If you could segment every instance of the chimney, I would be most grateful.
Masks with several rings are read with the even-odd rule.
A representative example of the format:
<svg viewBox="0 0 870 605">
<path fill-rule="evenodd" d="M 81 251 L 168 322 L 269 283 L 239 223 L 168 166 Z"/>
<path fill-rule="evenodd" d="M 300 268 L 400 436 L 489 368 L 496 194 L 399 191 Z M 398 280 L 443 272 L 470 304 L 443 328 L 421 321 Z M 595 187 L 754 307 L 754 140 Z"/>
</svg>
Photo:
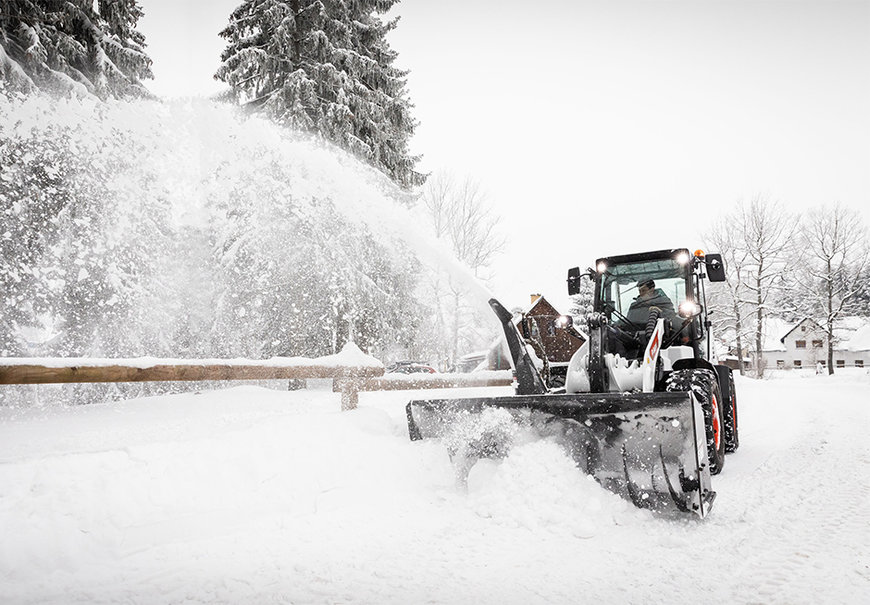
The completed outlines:
<svg viewBox="0 0 870 605">
<path fill-rule="evenodd" d="M 537 300 L 541 298 L 542 294 L 531 294 L 530 297 L 530 302 L 533 306 L 537 301 Z"/>
</svg>

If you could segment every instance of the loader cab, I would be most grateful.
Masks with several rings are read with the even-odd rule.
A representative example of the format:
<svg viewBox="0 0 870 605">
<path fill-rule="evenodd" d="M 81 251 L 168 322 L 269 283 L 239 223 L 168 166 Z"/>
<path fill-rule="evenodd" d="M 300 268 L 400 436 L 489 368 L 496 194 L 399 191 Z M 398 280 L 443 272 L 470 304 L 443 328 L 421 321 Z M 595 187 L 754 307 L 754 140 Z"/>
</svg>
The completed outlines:
<svg viewBox="0 0 870 605">
<path fill-rule="evenodd" d="M 686 300 L 695 301 L 695 285 L 692 276 L 692 258 L 687 249 L 678 249 L 638 254 L 601 258 L 596 261 L 593 278 L 595 283 L 594 306 L 596 311 L 605 315 L 611 324 L 624 323 L 633 304 L 642 299 L 640 284 L 653 282 L 653 292 L 662 302 L 669 303 L 675 313 Z"/>
<path fill-rule="evenodd" d="M 593 283 L 593 308 L 595 315 L 607 325 L 629 334 L 644 330 L 647 322 L 645 314 L 638 309 L 649 294 L 641 295 L 639 285 L 652 281 L 655 300 L 646 304 L 659 307 L 666 322 L 665 346 L 676 344 L 692 347 L 695 358 L 709 358 L 709 323 L 706 310 L 704 286 L 705 278 L 715 282 L 724 281 L 725 273 L 720 254 L 705 255 L 701 250 L 692 254 L 686 247 L 634 254 L 599 258 L 592 269 L 582 276 L 578 268 L 569 270 L 568 279 L 569 294 L 576 294 L 581 291 L 580 280 L 585 277 L 591 278 Z M 633 350 L 613 350 L 628 357 L 638 353 L 636 345 Z"/>
<path fill-rule="evenodd" d="M 703 303 L 697 275 L 694 270 L 694 258 L 687 249 L 672 249 L 644 253 L 601 258 L 596 261 L 593 277 L 594 283 L 594 310 L 604 317 L 608 324 L 624 332 L 634 334 L 645 329 L 650 305 L 659 307 L 666 321 L 667 335 L 674 335 L 676 342 L 692 347 L 696 357 L 701 355 L 700 341 L 704 338 L 704 325 L 699 313 Z M 643 348 L 619 352 L 630 355 L 640 355 Z"/>
</svg>

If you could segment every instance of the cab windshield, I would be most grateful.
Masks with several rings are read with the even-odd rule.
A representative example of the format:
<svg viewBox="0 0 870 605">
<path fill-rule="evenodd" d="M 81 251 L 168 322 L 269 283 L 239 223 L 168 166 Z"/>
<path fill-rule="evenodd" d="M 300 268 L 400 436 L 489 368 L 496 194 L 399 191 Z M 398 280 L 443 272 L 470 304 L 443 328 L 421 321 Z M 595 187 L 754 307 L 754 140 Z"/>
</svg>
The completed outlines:
<svg viewBox="0 0 870 605">
<path fill-rule="evenodd" d="M 687 264 L 681 264 L 675 259 L 657 259 L 659 260 L 644 261 L 607 266 L 601 278 L 598 295 L 602 305 L 602 309 L 610 321 L 618 321 L 621 316 L 628 316 L 632 306 L 640 294 L 638 285 L 650 280 L 654 283 L 651 296 L 655 296 L 658 301 L 663 301 L 662 296 L 667 297 L 675 311 L 686 298 L 686 288 Z"/>
</svg>

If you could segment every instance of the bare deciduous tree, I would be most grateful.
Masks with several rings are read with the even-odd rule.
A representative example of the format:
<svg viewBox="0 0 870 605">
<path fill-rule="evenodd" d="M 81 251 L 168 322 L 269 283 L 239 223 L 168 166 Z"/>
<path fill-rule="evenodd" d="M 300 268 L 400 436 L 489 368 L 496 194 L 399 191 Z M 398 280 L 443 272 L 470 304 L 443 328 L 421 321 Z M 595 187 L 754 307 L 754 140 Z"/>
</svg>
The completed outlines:
<svg viewBox="0 0 870 605">
<path fill-rule="evenodd" d="M 713 289 L 711 293 L 714 298 L 719 298 L 721 303 L 712 319 L 717 328 L 725 332 L 733 332 L 737 351 L 739 372 L 742 376 L 745 372 L 743 360 L 745 348 L 744 338 L 747 342 L 751 337 L 752 327 L 749 321 L 750 307 L 748 297 L 749 292 L 746 284 L 747 272 L 745 266 L 750 255 L 747 249 L 735 235 L 742 232 L 741 214 L 732 214 L 724 217 L 713 226 L 704 238 L 712 249 L 721 254 L 726 268 L 726 280 L 721 287 Z"/>
<path fill-rule="evenodd" d="M 746 267 L 749 273 L 747 285 L 752 297 L 755 314 L 755 370 L 758 377 L 763 376 L 764 371 L 763 346 L 764 320 L 773 311 L 768 305 L 775 297 L 777 287 L 785 283 L 783 276 L 787 269 L 786 258 L 792 246 L 798 223 L 796 217 L 787 212 L 779 202 L 772 202 L 757 194 L 747 206 L 743 206 L 741 215 L 742 237 L 748 256 Z"/>
<path fill-rule="evenodd" d="M 422 200 L 430 217 L 437 237 L 448 237 L 452 248 L 457 257 L 478 275 L 479 271 L 488 265 L 504 246 L 504 239 L 495 232 L 500 219 L 492 211 L 478 182 L 468 177 L 460 180 L 447 173 L 441 172 L 429 177 Z"/>
<path fill-rule="evenodd" d="M 742 333 L 744 329 L 742 318 L 749 320 L 749 313 L 754 314 L 753 328 L 755 365 L 755 374 L 760 377 L 764 374 L 763 343 L 765 319 L 778 309 L 770 309 L 770 304 L 775 300 L 778 289 L 785 284 L 784 274 L 788 271 L 787 259 L 797 228 L 797 218 L 786 211 L 780 203 L 771 201 L 757 194 L 748 204 L 743 204 L 727 218 L 717 239 L 724 253 L 732 257 L 725 262 L 730 266 L 733 291 L 732 298 L 732 312 L 735 318 L 739 316 L 741 321 L 738 333 Z"/>
<path fill-rule="evenodd" d="M 862 283 L 860 278 L 868 266 L 867 229 L 857 211 L 836 204 L 832 207 L 822 207 L 811 210 L 802 221 L 799 238 L 802 255 L 800 287 L 805 297 L 807 307 L 820 318 L 827 334 L 827 366 L 829 374 L 833 374 L 834 327 L 836 320 L 844 314 L 856 303 Z"/>
<path fill-rule="evenodd" d="M 457 258 L 472 270 L 476 277 L 481 277 L 481 271 L 487 267 L 504 246 L 504 240 L 497 232 L 499 217 L 494 214 L 479 183 L 470 178 L 459 180 L 449 173 L 439 172 L 428 178 L 422 199 L 422 203 L 428 214 L 436 236 L 448 241 Z M 473 305 L 467 305 L 463 300 L 465 290 L 448 277 L 446 291 L 439 276 L 433 285 L 433 290 L 437 300 L 436 330 L 445 333 L 449 332 L 449 346 L 440 354 L 449 358 L 450 363 L 456 362 L 466 328 L 477 323 L 472 316 Z M 440 298 L 446 294 L 450 299 L 450 318 L 446 322 Z"/>
</svg>

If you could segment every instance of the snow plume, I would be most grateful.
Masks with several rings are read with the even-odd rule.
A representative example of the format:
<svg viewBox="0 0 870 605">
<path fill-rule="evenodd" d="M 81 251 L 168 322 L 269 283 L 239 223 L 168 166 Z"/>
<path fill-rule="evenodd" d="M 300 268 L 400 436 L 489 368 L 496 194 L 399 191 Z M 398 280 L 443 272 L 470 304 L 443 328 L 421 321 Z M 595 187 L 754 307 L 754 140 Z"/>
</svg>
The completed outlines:
<svg viewBox="0 0 870 605">
<path fill-rule="evenodd" d="M 332 147 L 295 136 L 265 120 L 241 117 L 232 108 L 202 100 L 116 102 L 0 94 L 0 259 L 0 318 L 0 355 L 233 357 L 318 356 L 337 352 L 350 339 L 375 356 L 397 347 L 425 359 L 432 305 L 421 288 L 420 274 L 444 271 L 476 293 L 483 307 L 489 294 L 449 250 L 428 233 L 408 197 L 380 173 Z M 38 332 L 52 337 L 31 339 Z"/>
</svg>

